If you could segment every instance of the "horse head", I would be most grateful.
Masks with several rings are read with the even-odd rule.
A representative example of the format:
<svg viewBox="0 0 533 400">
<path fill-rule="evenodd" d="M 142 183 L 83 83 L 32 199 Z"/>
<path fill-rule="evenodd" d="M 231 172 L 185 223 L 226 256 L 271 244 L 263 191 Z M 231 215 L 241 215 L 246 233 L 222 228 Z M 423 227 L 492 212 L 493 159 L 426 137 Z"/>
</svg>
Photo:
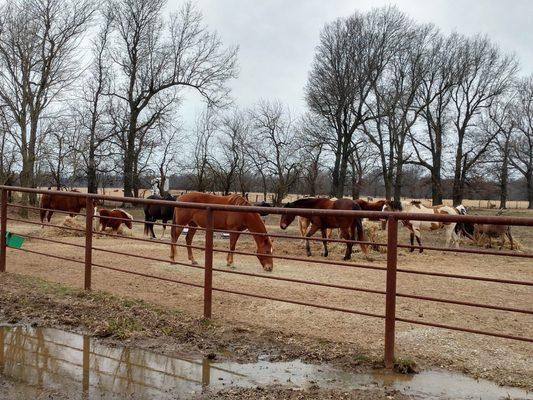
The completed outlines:
<svg viewBox="0 0 533 400">
<path fill-rule="evenodd" d="M 166 192 L 163 196 L 162 198 L 163 200 L 176 201 L 177 197 L 178 196 L 174 196 L 168 192 Z"/>
<path fill-rule="evenodd" d="M 400 201 L 396 201 L 392 200 L 394 201 L 386 201 L 383 207 L 382 211 L 403 211 L 403 207 Z"/>
<path fill-rule="evenodd" d="M 295 214 L 282 214 L 280 221 L 280 228 L 284 230 L 293 222 L 296 216 Z M 283 207 L 286 208 L 294 208 L 294 204 L 292 203 L 288 203 Z"/>
<path fill-rule="evenodd" d="M 262 266 L 265 271 L 273 271 L 273 258 L 272 256 L 273 252 L 273 248 L 271 239 L 267 236 L 263 236 L 261 240 L 258 240 L 257 256 Z"/>
</svg>

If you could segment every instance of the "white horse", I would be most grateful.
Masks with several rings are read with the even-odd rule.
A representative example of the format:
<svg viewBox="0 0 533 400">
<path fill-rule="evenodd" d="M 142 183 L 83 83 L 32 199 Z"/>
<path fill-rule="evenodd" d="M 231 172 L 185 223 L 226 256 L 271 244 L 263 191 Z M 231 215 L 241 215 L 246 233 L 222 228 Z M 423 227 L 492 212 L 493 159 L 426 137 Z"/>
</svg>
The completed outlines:
<svg viewBox="0 0 533 400">
<path fill-rule="evenodd" d="M 421 243 L 421 230 L 435 230 L 444 228 L 446 233 L 446 247 L 450 247 L 450 244 L 455 244 L 455 248 L 459 248 L 459 235 L 455 232 L 456 222 L 450 222 L 424 221 L 411 220 L 407 221 L 402 221 L 403 225 L 409 229 L 410 233 L 410 242 L 412 247 L 415 236 L 420 249 L 420 254 L 423 250 Z M 448 206 L 442 205 L 430 207 L 426 207 L 416 200 L 411 202 L 405 201 L 399 202 L 395 201 L 391 201 L 384 204 L 383 211 L 396 211 L 406 213 L 437 214 L 457 215 L 460 213 L 456 208 Z M 410 252 L 414 252 L 414 248 L 410 248 Z"/>
</svg>

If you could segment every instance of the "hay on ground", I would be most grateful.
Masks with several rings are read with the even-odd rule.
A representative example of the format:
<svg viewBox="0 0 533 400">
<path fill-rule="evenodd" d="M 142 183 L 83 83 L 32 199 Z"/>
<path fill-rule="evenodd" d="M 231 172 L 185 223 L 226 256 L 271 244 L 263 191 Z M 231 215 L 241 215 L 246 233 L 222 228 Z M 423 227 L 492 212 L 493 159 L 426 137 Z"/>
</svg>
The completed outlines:
<svg viewBox="0 0 533 400">
<path fill-rule="evenodd" d="M 40 237 L 81 237 L 85 236 L 85 223 L 80 221 L 74 217 L 66 216 L 60 225 L 66 228 L 61 228 L 53 226 L 47 226 L 46 223 L 44 227 L 37 232 Z M 72 230 L 67 228 L 81 229 L 82 231 Z"/>
</svg>

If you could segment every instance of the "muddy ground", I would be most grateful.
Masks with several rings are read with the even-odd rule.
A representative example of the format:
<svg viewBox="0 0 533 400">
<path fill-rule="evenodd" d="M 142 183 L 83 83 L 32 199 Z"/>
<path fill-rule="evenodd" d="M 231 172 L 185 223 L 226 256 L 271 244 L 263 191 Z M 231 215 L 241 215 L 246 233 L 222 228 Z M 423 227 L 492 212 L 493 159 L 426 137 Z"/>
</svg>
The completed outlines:
<svg viewBox="0 0 533 400">
<path fill-rule="evenodd" d="M 227 352 L 237 359 L 255 358 L 260 354 L 271 354 L 273 359 L 302 358 L 309 361 L 329 361 L 351 369 L 362 363 L 369 366 L 381 363 L 383 348 L 383 320 L 219 292 L 215 291 L 213 296 L 213 324 L 205 324 L 199 319 L 203 310 L 202 289 L 94 268 L 93 273 L 93 288 L 129 299 L 141 299 L 177 316 L 168 326 L 187 326 L 171 337 L 179 337 L 180 348 L 221 354 Z M 533 349 L 530 343 L 470 334 L 397 322 L 396 356 L 407 361 L 413 360 L 422 368 L 434 366 L 456 370 L 504 384 L 533 388 Z M 225 273 L 216 271 L 213 278 L 215 287 L 335 306 L 379 314 L 384 314 L 384 296 Z M 530 314 L 496 311 L 464 306 L 397 298 L 397 316 L 527 337 L 533 332 L 533 320 Z M 533 301 L 532 287 L 433 277 L 401 273 L 398 277 L 398 292 L 529 309 Z M 401 268 L 526 281 L 533 281 L 532 259 L 434 252 L 413 255 L 401 249 L 398 259 Z M 255 257 L 235 255 L 237 271 L 384 290 L 386 276 L 382 271 L 316 264 L 313 259 L 320 260 L 321 244 L 313 243 L 314 257 L 304 262 L 277 260 L 273 273 L 263 273 Z M 83 265 L 12 250 L 8 254 L 8 272 L 36 277 L 78 288 L 83 286 Z M 39 323 L 81 326 L 96 334 L 107 335 L 109 328 L 96 314 L 93 320 L 56 309 L 57 316 L 39 320 L 35 306 L 43 302 L 47 308 L 49 299 L 42 297 L 37 290 L 22 309 L 15 307 L 25 289 L 17 290 L 10 300 L 3 301 L 4 318 L 37 318 Z M 163 261 L 147 261 L 95 250 L 94 262 L 120 268 L 201 284 L 204 271 L 183 266 L 172 266 Z M 146 243 L 124 238 L 99 237 L 93 240 L 94 247 L 167 259 L 169 246 L 158 242 Z M 143 341 L 142 346 L 165 349 L 167 334 L 159 327 L 145 328 L 145 315 L 135 335 L 123 337 L 112 330 L 112 336 L 120 340 Z M 32 239 L 24 244 L 27 249 L 83 260 L 83 249 Z M 275 254 L 305 257 L 303 241 L 289 242 L 277 239 L 274 243 Z M 516 228 L 514 234 L 522 244 L 522 251 L 533 251 L 533 233 L 530 228 Z M 43 234 L 38 226 L 9 222 L 10 230 L 35 236 Z M 384 266 L 386 254 L 374 253 L 370 263 L 358 252 L 352 262 Z M 443 232 L 425 233 L 422 239 L 426 245 L 442 245 L 444 240 Z M 90 304 L 67 298 L 59 302 L 67 310 L 78 306 L 81 316 Z M 242 235 L 237 248 L 244 251 L 255 251 L 254 242 L 248 237 Z M 339 244 L 330 245 L 330 260 L 341 260 L 344 248 Z M 226 271 L 225 254 L 215 253 L 214 267 Z M 270 232 L 279 232 L 278 218 L 270 216 L 267 223 Z M 85 240 L 80 237 L 61 237 L 69 243 L 82 245 Z M 219 248 L 227 248 L 227 239 L 217 238 L 214 245 Z M 118 306 L 112 313 L 119 320 L 125 311 Z M 186 262 L 186 250 L 180 247 L 178 260 Z M 142 226 L 136 226 L 132 235 L 142 238 Z M 400 240 L 406 244 L 406 232 L 400 230 Z M 202 330 L 217 329 L 205 337 Z M 64 217 L 54 216 L 53 222 L 60 223 Z M 203 238 L 199 234 L 196 243 L 201 245 Z M 201 252 L 196 251 L 198 261 L 203 259 Z M 512 214 L 526 215 L 526 211 L 516 211 Z M 8 287 L 10 282 L 2 281 L 2 287 Z"/>
</svg>

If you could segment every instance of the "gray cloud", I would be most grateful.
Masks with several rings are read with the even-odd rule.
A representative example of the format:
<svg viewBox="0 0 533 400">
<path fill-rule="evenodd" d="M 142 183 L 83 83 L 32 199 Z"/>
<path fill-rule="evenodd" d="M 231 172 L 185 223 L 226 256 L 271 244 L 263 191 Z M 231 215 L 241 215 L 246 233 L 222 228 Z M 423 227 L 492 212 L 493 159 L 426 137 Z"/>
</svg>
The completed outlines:
<svg viewBox="0 0 533 400">
<path fill-rule="evenodd" d="M 533 55 L 530 49 L 533 42 L 533 31 L 530 26 L 530 19 L 533 14 L 533 2 L 526 0 L 516 0 L 505 2 L 494 0 L 463 1 L 459 0 L 405 0 L 401 1 L 356 0 L 198 0 L 194 3 L 203 12 L 205 20 L 211 29 L 217 31 L 226 45 L 240 45 L 239 55 L 240 77 L 231 84 L 232 94 L 238 105 L 248 106 L 263 98 L 276 98 L 289 105 L 292 110 L 298 113 L 304 110 L 303 90 L 322 26 L 338 17 L 349 15 L 355 11 L 367 11 L 373 7 L 394 4 L 417 21 L 424 23 L 433 23 L 444 32 L 456 31 L 467 34 L 485 33 L 501 46 L 503 50 L 516 53 L 521 61 L 521 74 L 530 74 L 533 70 Z M 202 108 L 198 95 L 187 94 L 182 109 L 183 121 L 189 126 L 194 120 L 195 113 Z M 178 9 L 181 0 L 169 0 L 168 10 Z"/>
</svg>

